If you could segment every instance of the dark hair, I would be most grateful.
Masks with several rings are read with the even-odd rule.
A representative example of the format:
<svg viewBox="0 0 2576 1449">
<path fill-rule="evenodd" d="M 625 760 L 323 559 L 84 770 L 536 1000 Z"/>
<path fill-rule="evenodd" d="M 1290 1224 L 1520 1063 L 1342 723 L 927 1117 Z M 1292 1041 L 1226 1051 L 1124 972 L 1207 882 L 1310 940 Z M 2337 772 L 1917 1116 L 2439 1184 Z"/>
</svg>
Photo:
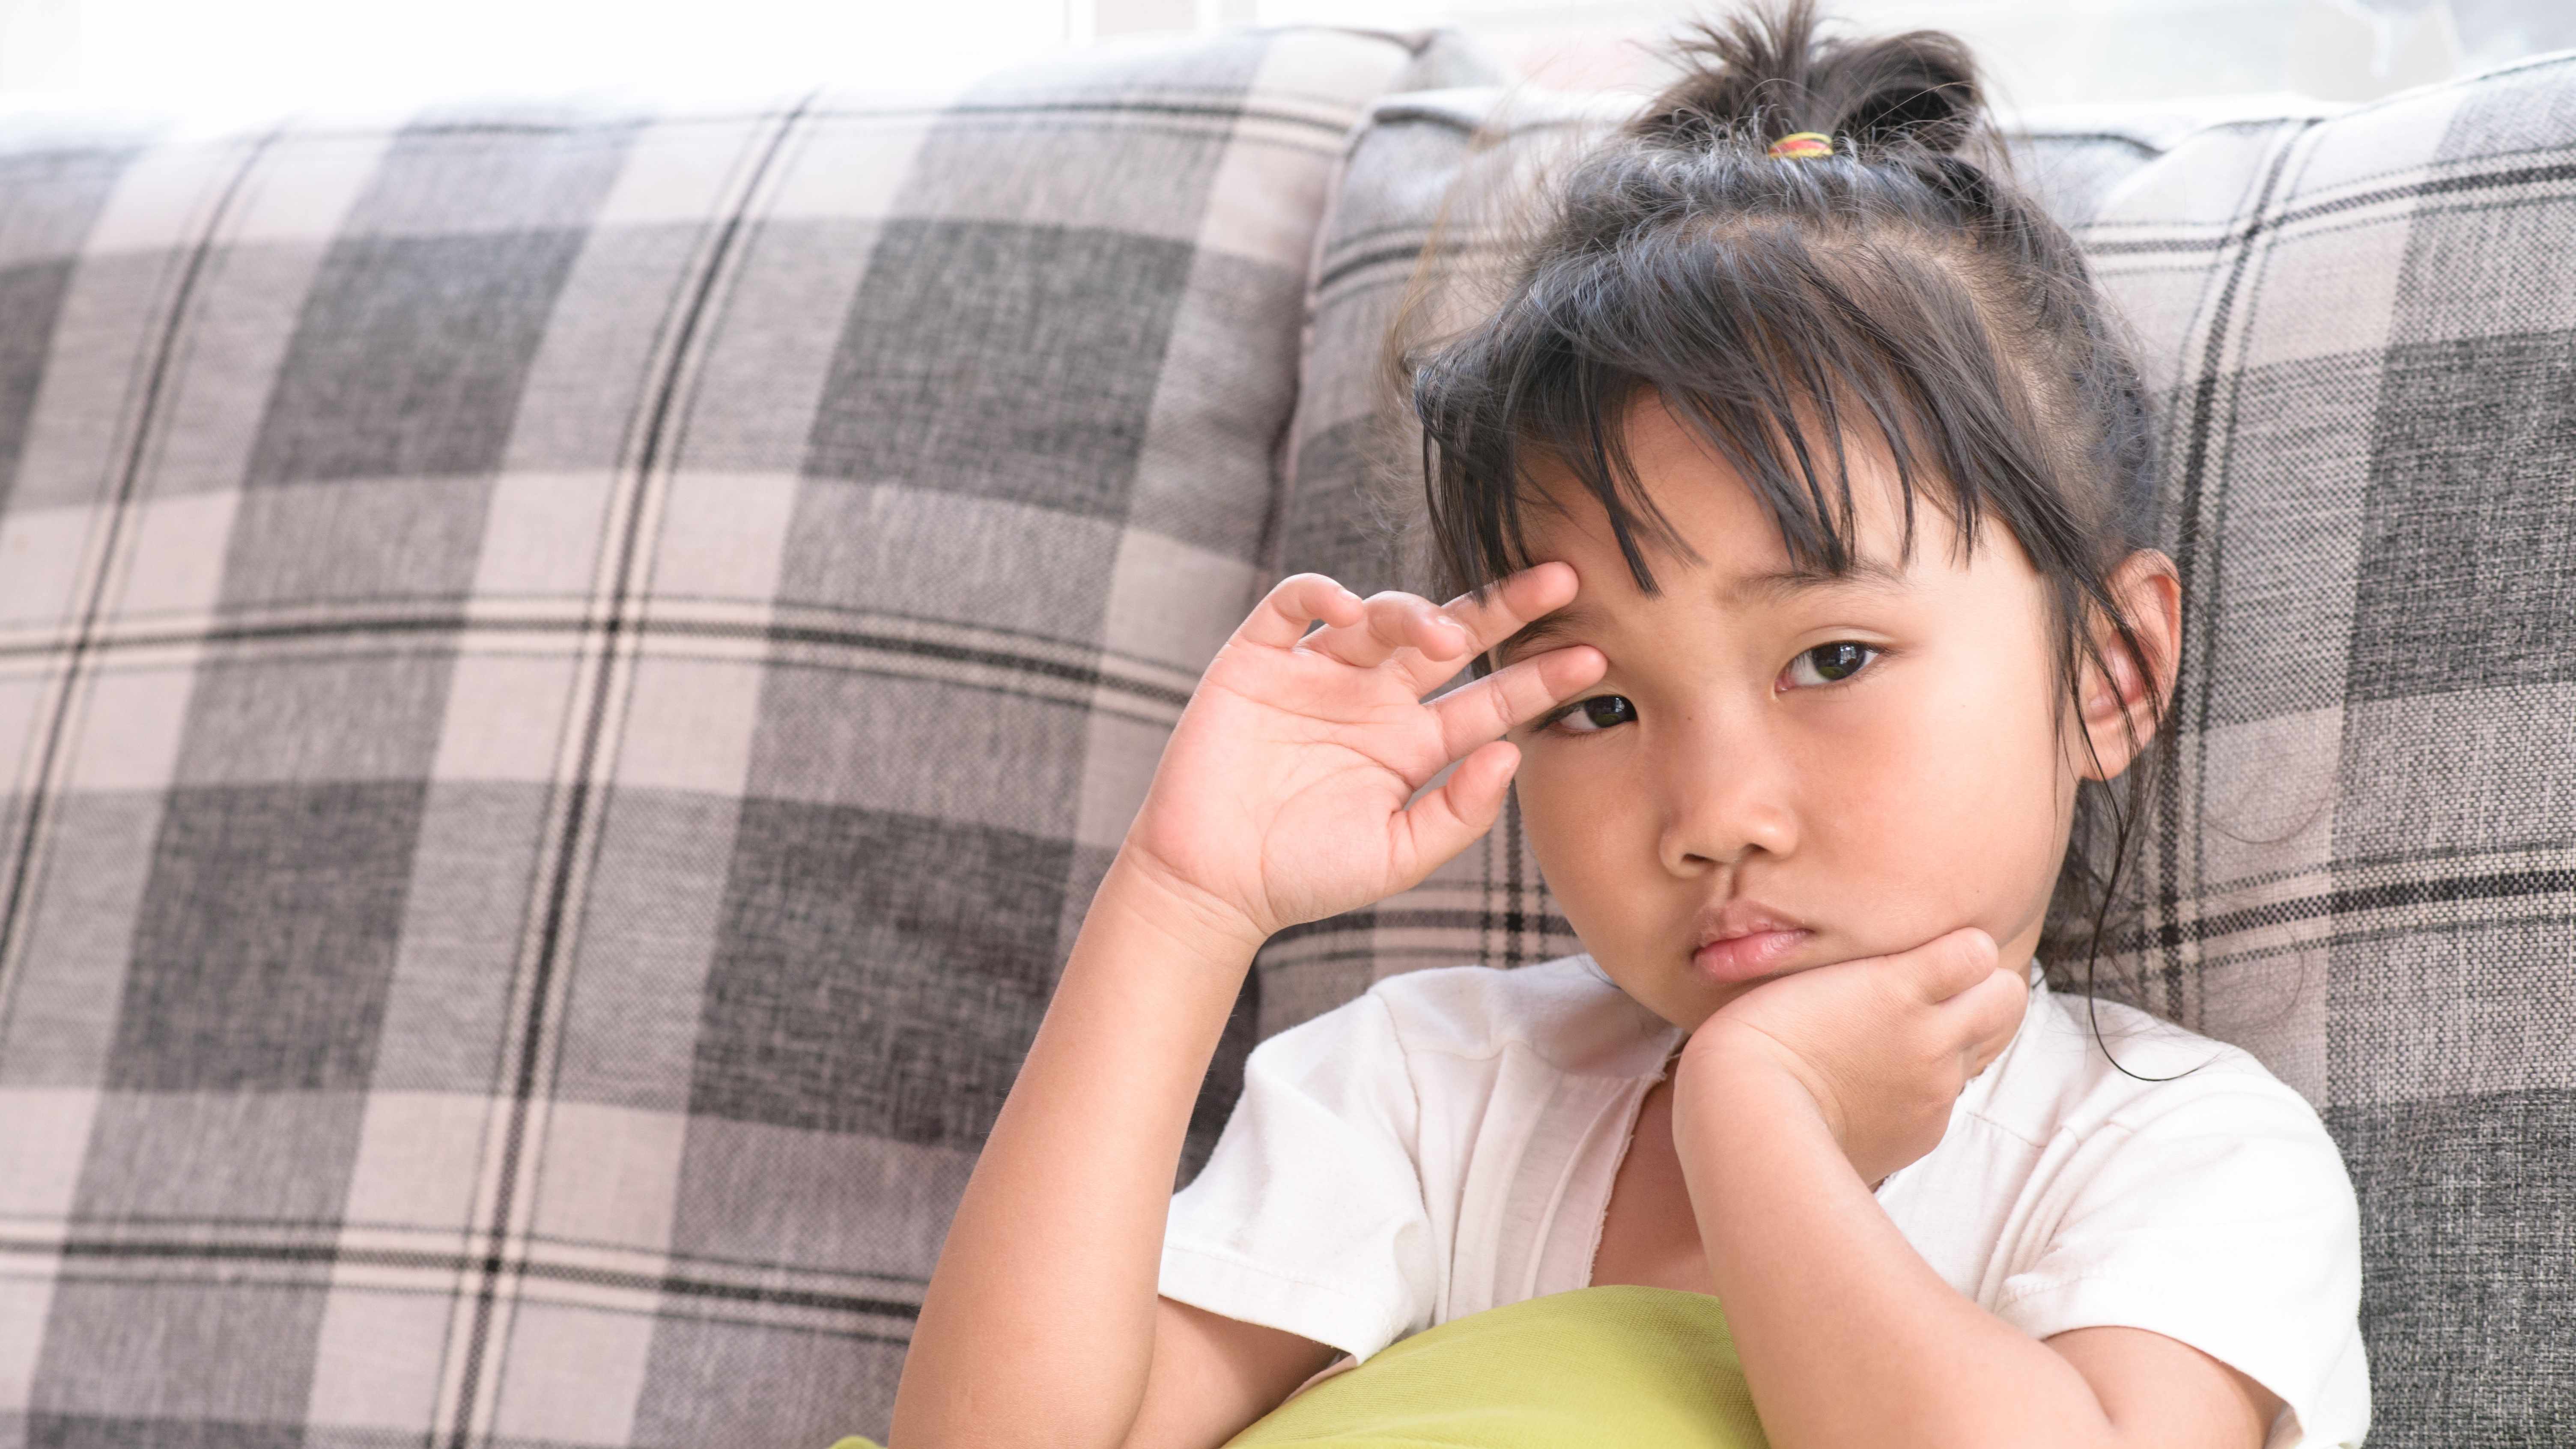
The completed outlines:
<svg viewBox="0 0 2576 1449">
<path fill-rule="evenodd" d="M 1922 30 L 1876 39 L 1819 38 L 1814 0 L 1790 0 L 1697 27 L 1677 48 L 1684 73 L 1613 136 L 1579 154 L 1545 191 L 1536 229 L 1520 243 L 1497 308 L 1426 355 L 1403 355 L 1422 428 L 1433 559 L 1451 593 L 1479 587 L 1526 564 L 1525 509 L 1540 505 L 1530 465 L 1541 458 L 1568 471 L 1599 505 L 1641 590 L 1656 591 L 1644 544 L 1696 557 L 1653 505 L 1628 458 L 1622 425 L 1630 405 L 1650 393 L 1750 486 L 1799 566 L 1840 574 L 1853 566 L 1854 514 L 1842 437 L 1865 428 L 1884 443 L 1899 476 L 1907 554 L 1914 549 L 1917 495 L 1927 489 L 1969 551 L 1989 517 L 2009 528 L 2048 587 L 2061 711 L 2080 689 L 2082 663 L 2105 664 L 2092 627 L 2100 619 L 2140 661 L 2149 658 L 2108 582 L 2148 528 L 2155 469 L 2149 408 L 2131 352 L 2072 237 L 2015 185 L 1968 50 L 1951 34 Z M 2135 821 L 2118 788 L 2085 781 L 2041 948 L 2049 969 L 2080 945 L 2089 996 Z M 1832 155 L 1774 159 L 1768 143 L 1801 130 L 1828 134 Z M 2125 781 L 2134 800 L 2148 760 Z"/>
</svg>

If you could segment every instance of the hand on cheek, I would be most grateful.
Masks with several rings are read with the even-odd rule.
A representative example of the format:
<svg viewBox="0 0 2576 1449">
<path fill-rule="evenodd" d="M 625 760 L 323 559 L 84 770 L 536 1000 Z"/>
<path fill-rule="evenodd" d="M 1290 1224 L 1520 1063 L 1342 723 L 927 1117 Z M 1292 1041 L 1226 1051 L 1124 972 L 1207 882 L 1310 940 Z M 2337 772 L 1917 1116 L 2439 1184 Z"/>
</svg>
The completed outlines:
<svg viewBox="0 0 2576 1449">
<path fill-rule="evenodd" d="M 1691 1035 L 1676 1069 L 1674 1108 L 1677 1135 L 1699 1114 L 1776 1110 L 1784 1082 L 1811 1102 L 1863 1182 L 1873 1184 L 1932 1150 L 1945 1132 L 1951 1108 L 1965 1083 L 2001 1053 L 2021 1023 L 2029 991 L 2023 971 L 2001 967 L 1993 938 L 1973 927 L 1961 928 L 1908 951 L 1811 968 L 1760 984 L 1709 1016 Z"/>
</svg>

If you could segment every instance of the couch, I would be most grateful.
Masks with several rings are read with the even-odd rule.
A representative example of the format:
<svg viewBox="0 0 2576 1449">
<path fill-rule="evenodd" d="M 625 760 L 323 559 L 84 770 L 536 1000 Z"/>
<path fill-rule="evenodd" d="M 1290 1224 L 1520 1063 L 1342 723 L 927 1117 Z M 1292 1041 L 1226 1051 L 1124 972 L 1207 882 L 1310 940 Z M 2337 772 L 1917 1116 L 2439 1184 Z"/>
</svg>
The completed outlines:
<svg viewBox="0 0 2576 1449">
<path fill-rule="evenodd" d="M 815 92 L 742 107 L 527 98 L 201 134 L 150 118 L 27 112 L 0 119 L 0 1446 L 815 1445 L 885 1430 L 908 1331 L 944 1227 L 1080 918 L 1199 668 L 1272 576 L 1322 567 L 1362 590 L 1419 583 L 1419 513 L 1377 347 L 1446 197 L 1607 112 L 1517 86 L 1457 35 L 1290 29 L 1096 47 L 933 97 Z M 2177 771 L 2150 811 L 2150 914 L 2099 986 L 2254 1050 L 2323 1111 L 2360 1188 L 2378 1446 L 2576 1443 L 2576 653 L 2576 55 L 2558 55 L 2358 107 L 2103 108 L 2016 118 L 2020 164 L 2087 245 L 2139 337 L 2164 428 L 2160 536 L 2204 607 L 2186 648 Z M 1405 897 L 1281 935 L 1247 981 L 1198 1105 L 1176 1187 L 1206 1159 L 1252 1043 L 1401 970 L 1477 959 L 1511 967 L 1575 949 L 1512 822 Z"/>
</svg>

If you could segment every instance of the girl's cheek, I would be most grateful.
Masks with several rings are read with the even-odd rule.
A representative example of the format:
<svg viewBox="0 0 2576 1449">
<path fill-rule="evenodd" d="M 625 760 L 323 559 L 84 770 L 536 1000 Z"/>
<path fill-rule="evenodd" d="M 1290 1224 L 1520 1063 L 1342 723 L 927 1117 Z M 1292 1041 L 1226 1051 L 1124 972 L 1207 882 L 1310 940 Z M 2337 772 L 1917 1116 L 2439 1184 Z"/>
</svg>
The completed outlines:
<svg viewBox="0 0 2576 1449">
<path fill-rule="evenodd" d="M 1850 900 L 1869 902 L 1872 917 L 1898 936 L 1975 916 L 2000 867 L 2017 873 L 2027 851 L 2019 833 L 2038 777 L 2015 762 L 2021 751 L 1998 700 L 1978 689 L 1954 687 L 1957 670 L 1917 668 L 1876 690 L 1807 714 L 1796 754 L 1802 869 L 1825 877 Z"/>
<path fill-rule="evenodd" d="M 1797 798 L 1809 807 L 1801 818 L 1807 834 L 1821 840 L 1855 834 L 1854 847 L 1874 841 L 1912 855 L 1930 842 L 1922 835 L 1972 805 L 1986 787 L 1971 723 L 1941 718 L 1941 714 L 1890 690 L 1857 708 L 1815 718 L 1799 740 Z"/>
<path fill-rule="evenodd" d="M 1543 743 L 1525 748 L 1523 763 L 1515 776 L 1514 789 L 1520 800 L 1524 829 L 1536 850 L 1552 854 L 1551 846 L 1563 838 L 1579 818 L 1560 808 L 1573 782 L 1569 781 L 1558 752 Z"/>
<path fill-rule="evenodd" d="M 1647 817 L 1642 811 L 1596 808 L 1603 798 L 1622 798 L 1618 787 L 1596 761 L 1583 758 L 1580 750 L 1543 743 L 1528 749 L 1516 782 L 1525 833 L 1544 877 L 1579 929 L 1592 904 L 1619 881 L 1639 877 L 1635 845 L 1620 840 L 1621 831 L 1636 831 Z"/>
<path fill-rule="evenodd" d="M 2042 681 L 2014 680 L 2011 687 L 1972 687 L 1963 681 L 2003 677 L 2019 660 L 1998 660 L 1984 670 L 1967 671 L 1919 701 L 1909 739 L 1885 747 L 1907 754 L 1902 766 L 1878 778 L 1886 820 L 1904 822 L 1881 838 L 1883 843 L 1902 842 L 1923 900 L 1935 904 L 1943 919 L 1984 923 L 2018 911 L 2035 888 L 2043 894 L 2053 875 L 2059 749 L 2047 723 Z M 1891 859 L 1889 870 L 1909 869 Z"/>
</svg>

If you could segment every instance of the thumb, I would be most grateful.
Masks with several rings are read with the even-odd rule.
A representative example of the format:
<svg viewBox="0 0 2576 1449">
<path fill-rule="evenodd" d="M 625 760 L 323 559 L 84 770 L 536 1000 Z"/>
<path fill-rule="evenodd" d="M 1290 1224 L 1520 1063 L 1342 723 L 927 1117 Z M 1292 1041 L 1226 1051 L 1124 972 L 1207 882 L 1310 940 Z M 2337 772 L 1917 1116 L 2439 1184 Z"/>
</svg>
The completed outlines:
<svg viewBox="0 0 2576 1449">
<path fill-rule="evenodd" d="M 1458 762 L 1445 784 L 1414 802 L 1390 821 L 1396 891 L 1410 888 L 1483 835 L 1493 826 L 1521 755 L 1510 741 L 1496 740 L 1477 748 Z"/>
<path fill-rule="evenodd" d="M 1998 948 L 1991 934 L 1971 925 L 1948 932 L 1903 955 L 1913 961 L 1913 981 L 1927 1005 L 1948 1001 L 1982 983 L 1997 967 Z"/>
<path fill-rule="evenodd" d="M 2029 987 L 2025 973 L 1998 969 L 1956 1001 L 1962 1005 L 1968 1020 L 1964 1023 L 1972 1038 L 1967 1049 L 1969 1077 L 1980 1074 L 2005 1051 L 2017 1034 L 2028 1009 Z"/>
</svg>

